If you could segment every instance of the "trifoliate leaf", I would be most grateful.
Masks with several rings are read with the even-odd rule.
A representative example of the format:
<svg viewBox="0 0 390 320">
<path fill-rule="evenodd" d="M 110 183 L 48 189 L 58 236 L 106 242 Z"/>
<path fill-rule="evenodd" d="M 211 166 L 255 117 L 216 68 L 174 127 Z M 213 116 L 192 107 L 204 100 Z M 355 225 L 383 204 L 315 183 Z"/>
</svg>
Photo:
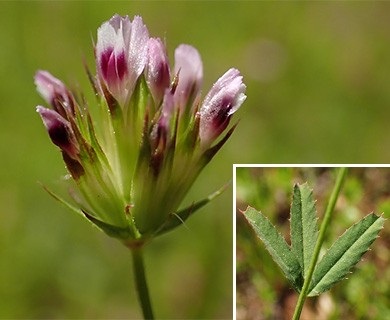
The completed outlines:
<svg viewBox="0 0 390 320">
<path fill-rule="evenodd" d="M 315 269 L 309 291 L 309 296 L 314 296 L 328 290 L 333 285 L 344 278 L 352 267 L 359 262 L 362 256 L 377 237 L 384 224 L 384 218 L 377 216 L 374 214 L 370 214 L 362 219 L 347 230 L 332 246 L 317 265 Z"/>
<path fill-rule="evenodd" d="M 291 241 L 292 251 L 295 255 L 302 269 L 304 277 L 306 276 L 317 239 L 318 233 L 316 209 L 312 191 L 306 183 L 301 185 L 297 184 L 294 187 L 293 198 L 291 208 Z"/>
<path fill-rule="evenodd" d="M 295 290 L 299 292 L 302 286 L 302 276 L 300 264 L 283 237 L 263 214 L 253 208 L 249 207 L 242 213 L 257 235 L 262 241 L 274 260 L 279 266 L 286 277 L 291 283 Z"/>
</svg>

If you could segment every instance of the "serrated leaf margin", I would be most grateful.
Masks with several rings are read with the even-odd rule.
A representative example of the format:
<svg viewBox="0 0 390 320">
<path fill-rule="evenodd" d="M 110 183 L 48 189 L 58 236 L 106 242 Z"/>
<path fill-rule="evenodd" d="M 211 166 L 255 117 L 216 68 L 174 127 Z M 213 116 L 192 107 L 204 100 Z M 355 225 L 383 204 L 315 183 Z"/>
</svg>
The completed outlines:
<svg viewBox="0 0 390 320">
<path fill-rule="evenodd" d="M 257 236 L 264 244 L 267 250 L 271 255 L 273 259 L 278 265 L 287 279 L 289 280 L 294 289 L 298 292 L 301 290 L 303 282 L 302 274 L 300 265 L 294 254 L 292 252 L 289 246 L 282 235 L 277 230 L 268 219 L 268 218 L 259 211 L 252 207 L 248 206 L 246 210 L 241 212 Z"/>
<path fill-rule="evenodd" d="M 371 213 L 353 225 L 340 236 L 326 253 L 317 265 L 315 269 L 310 287 L 308 296 L 316 296 L 329 289 L 335 284 L 345 278 L 350 269 L 359 262 L 363 254 L 369 250 L 370 245 L 374 242 L 383 226 L 385 220 L 382 216 L 378 216 L 373 213 Z"/>
</svg>

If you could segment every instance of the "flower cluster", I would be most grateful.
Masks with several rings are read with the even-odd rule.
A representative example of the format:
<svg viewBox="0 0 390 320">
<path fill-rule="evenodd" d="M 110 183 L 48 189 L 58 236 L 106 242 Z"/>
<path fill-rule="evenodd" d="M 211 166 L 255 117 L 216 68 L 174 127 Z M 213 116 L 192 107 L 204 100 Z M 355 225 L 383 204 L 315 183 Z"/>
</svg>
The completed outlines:
<svg viewBox="0 0 390 320">
<path fill-rule="evenodd" d="M 36 107 L 53 143 L 61 149 L 64 162 L 75 184 L 70 193 L 75 205 L 69 205 L 106 233 L 130 243 L 139 243 L 179 225 L 201 202 L 181 211 L 177 211 L 184 197 L 200 172 L 227 140 L 236 126 L 228 128 L 231 117 L 244 101 L 246 87 L 238 70 L 232 68 L 219 78 L 202 101 L 200 93 L 203 75 L 202 61 L 198 52 L 194 47 L 182 44 L 176 48 L 174 56 L 174 68 L 170 67 L 165 46 L 159 38 L 152 38 L 140 17 L 136 16 L 132 21 L 126 16 L 116 15 L 99 27 L 95 49 L 96 67 L 96 77 L 87 71 L 97 97 L 98 110 L 92 117 L 84 98 L 71 92 L 62 82 L 45 71 L 38 71 L 35 77 L 36 88 L 51 108 Z"/>
</svg>

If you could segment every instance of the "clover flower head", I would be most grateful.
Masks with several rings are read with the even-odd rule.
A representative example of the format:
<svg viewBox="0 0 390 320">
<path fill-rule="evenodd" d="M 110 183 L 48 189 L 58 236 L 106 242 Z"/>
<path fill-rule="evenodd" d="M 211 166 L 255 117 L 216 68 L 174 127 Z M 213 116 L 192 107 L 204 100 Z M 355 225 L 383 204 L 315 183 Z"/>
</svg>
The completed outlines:
<svg viewBox="0 0 390 320">
<path fill-rule="evenodd" d="M 97 107 L 101 114 L 93 118 L 84 99 L 68 90 L 65 84 L 46 71 L 37 71 L 35 78 L 37 90 L 51 108 L 36 107 L 53 143 L 60 148 L 65 164 L 73 179 L 70 195 L 73 203 L 68 205 L 109 235 L 118 238 L 131 245 L 142 242 L 177 227 L 205 201 L 178 211 L 182 201 L 199 174 L 227 140 L 235 128 L 228 129 L 231 118 L 245 100 L 245 87 L 242 77 L 237 69 L 230 69 L 216 82 L 202 101 L 200 92 L 203 78 L 203 66 L 199 52 L 191 45 L 179 45 L 174 54 L 174 68 L 170 66 L 166 48 L 161 39 L 150 37 L 141 17 L 136 16 L 132 19 L 116 15 L 98 28 L 95 50 L 96 66 L 96 77 L 86 68 L 97 98 Z"/>
</svg>

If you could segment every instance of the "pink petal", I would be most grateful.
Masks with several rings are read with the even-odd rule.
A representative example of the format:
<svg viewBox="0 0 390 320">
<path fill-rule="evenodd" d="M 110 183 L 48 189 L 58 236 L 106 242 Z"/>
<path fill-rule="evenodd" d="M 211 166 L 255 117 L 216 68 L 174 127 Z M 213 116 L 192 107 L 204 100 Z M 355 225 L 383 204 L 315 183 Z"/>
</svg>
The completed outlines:
<svg viewBox="0 0 390 320">
<path fill-rule="evenodd" d="M 159 38 L 150 38 L 148 42 L 148 62 L 146 68 L 146 81 L 150 89 L 155 102 L 158 105 L 161 101 L 164 95 L 165 90 L 169 88 L 170 82 L 170 71 L 168 59 L 165 48 L 162 42 Z"/>
<path fill-rule="evenodd" d="M 127 102 L 135 86 L 137 80 L 144 69 L 147 57 L 147 51 L 148 31 L 141 18 L 136 16 L 132 23 L 128 16 L 122 17 L 116 14 L 108 21 L 102 24 L 98 31 L 98 38 L 96 48 L 97 69 L 100 80 L 105 82 L 107 87 L 115 99 L 122 105 Z"/>
<path fill-rule="evenodd" d="M 190 99 L 194 99 L 198 95 L 200 91 L 203 79 L 203 66 L 201 58 L 198 51 L 194 47 L 185 44 L 181 44 L 176 48 L 175 53 L 175 69 L 174 67 L 175 76 L 179 71 L 179 79 L 177 87 L 175 93 L 175 103 L 179 105 L 181 109 L 185 108 L 187 104 L 191 103 Z"/>
<path fill-rule="evenodd" d="M 149 36 L 148 30 L 140 16 L 135 16 L 132 23 L 132 28 L 130 37 L 129 50 L 128 62 L 132 69 L 134 81 L 136 80 L 143 71 L 147 60 L 147 52 Z"/>
<path fill-rule="evenodd" d="M 53 143 L 59 147 L 71 157 L 71 158 L 76 159 L 78 158 L 79 149 L 77 141 L 71 128 L 70 123 L 54 110 L 48 109 L 41 106 L 37 106 L 36 110 L 40 115 L 51 139 Z"/>
<path fill-rule="evenodd" d="M 236 112 L 245 100 L 246 98 L 245 92 L 246 88 L 242 81 L 242 77 L 237 69 L 231 68 L 220 78 L 217 81 L 213 86 L 205 98 L 199 111 L 200 117 L 200 126 L 199 133 L 202 146 L 209 146 L 227 127 L 234 112 Z"/>
<path fill-rule="evenodd" d="M 68 91 L 66 87 L 60 80 L 56 78 L 47 71 L 39 70 L 35 75 L 34 79 L 37 90 L 47 103 L 53 106 L 56 98 L 61 97 L 64 102 L 68 102 Z"/>
</svg>

